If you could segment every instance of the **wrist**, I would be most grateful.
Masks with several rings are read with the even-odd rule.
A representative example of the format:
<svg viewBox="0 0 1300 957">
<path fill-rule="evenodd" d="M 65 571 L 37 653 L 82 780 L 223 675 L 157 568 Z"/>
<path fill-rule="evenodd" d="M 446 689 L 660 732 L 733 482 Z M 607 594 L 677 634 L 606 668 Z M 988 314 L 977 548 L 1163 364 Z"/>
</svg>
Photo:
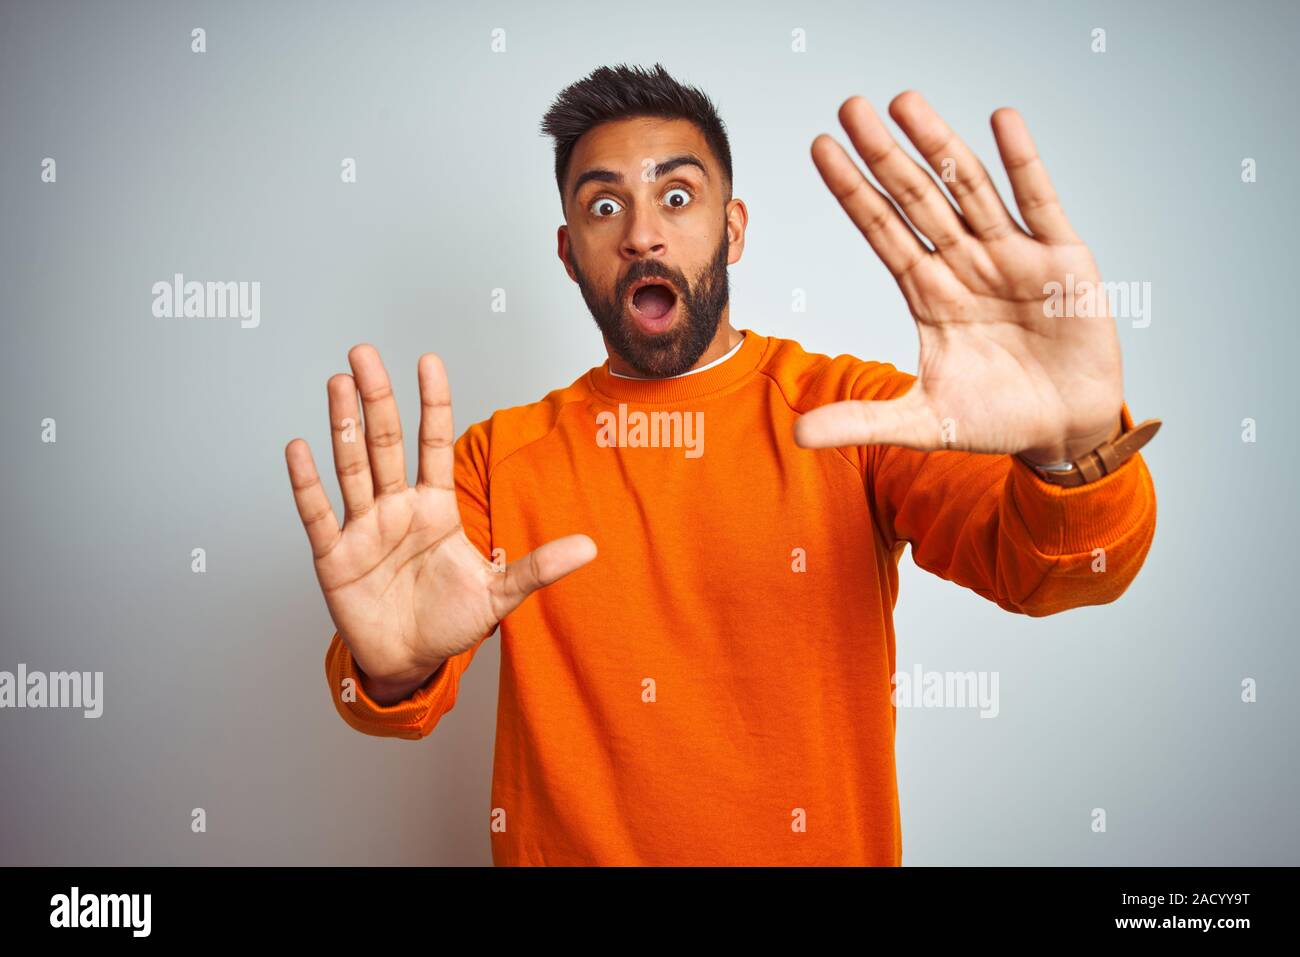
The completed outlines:
<svg viewBox="0 0 1300 957">
<path fill-rule="evenodd" d="M 1013 457 L 1044 481 L 1057 486 L 1074 487 L 1096 481 L 1113 473 L 1132 457 L 1155 435 L 1161 424 L 1160 419 L 1148 419 L 1134 426 L 1126 406 L 1121 411 L 1121 428 L 1115 436 L 1068 462 L 1064 468 L 1039 465 L 1029 460 L 1019 452 Z"/>
<path fill-rule="evenodd" d="M 404 673 L 400 675 L 379 677 L 368 675 L 358 667 L 357 671 L 360 682 L 367 696 L 381 706 L 387 706 L 406 699 L 426 684 L 429 680 L 441 667 L 443 662 L 439 661 L 434 667 Z"/>
<path fill-rule="evenodd" d="M 1119 437 L 1123 431 L 1122 416 L 1117 416 L 1115 422 L 1109 430 L 1103 430 L 1081 437 L 1045 447 L 1038 447 L 1022 450 L 1017 454 L 1028 464 L 1048 468 L 1072 463 L 1101 446 Z"/>
</svg>

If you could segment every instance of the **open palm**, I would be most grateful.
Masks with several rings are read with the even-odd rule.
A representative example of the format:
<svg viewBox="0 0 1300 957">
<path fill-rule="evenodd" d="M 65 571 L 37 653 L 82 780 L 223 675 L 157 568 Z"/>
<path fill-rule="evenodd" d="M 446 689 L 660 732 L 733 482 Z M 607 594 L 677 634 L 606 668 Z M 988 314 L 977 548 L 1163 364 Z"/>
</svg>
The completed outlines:
<svg viewBox="0 0 1300 957">
<path fill-rule="evenodd" d="M 417 484 L 408 485 L 398 407 L 379 354 L 371 345 L 358 345 L 348 354 L 354 375 L 337 374 L 327 384 L 335 464 L 345 509 L 345 523 L 340 529 L 305 440 L 293 439 L 285 451 L 294 497 L 311 546 L 318 580 L 337 631 L 366 675 L 392 682 L 417 681 L 448 658 L 470 649 L 534 591 L 554 582 L 595 558 L 595 544 L 587 535 L 573 534 L 548 542 L 505 566 L 488 562 L 464 533 L 455 489 L 453 425 L 449 384 L 442 361 L 434 352 L 422 356 L 418 365 L 421 406 Z M 364 435 L 359 430 L 358 392 L 364 409 Z"/>
<path fill-rule="evenodd" d="M 920 354 L 916 381 L 905 395 L 895 400 L 836 402 L 808 412 L 796 423 L 795 442 L 807 448 L 883 443 L 927 451 L 946 448 L 989 453 L 1018 453 L 1040 463 L 1077 457 L 1119 434 L 1123 391 L 1119 342 L 1093 257 L 1067 221 L 1022 118 L 1006 107 L 992 114 L 993 131 L 1028 233 L 1012 218 L 982 164 L 918 93 L 908 91 L 892 101 L 889 112 L 951 191 L 956 209 L 930 174 L 901 148 L 864 97 L 850 97 L 838 114 L 857 152 L 898 207 L 870 183 L 844 149 L 826 133 L 813 140 L 811 154 L 825 182 L 898 282 L 919 330 Z M 1054 311 L 1061 289 L 1089 290 L 1064 316 Z"/>
</svg>

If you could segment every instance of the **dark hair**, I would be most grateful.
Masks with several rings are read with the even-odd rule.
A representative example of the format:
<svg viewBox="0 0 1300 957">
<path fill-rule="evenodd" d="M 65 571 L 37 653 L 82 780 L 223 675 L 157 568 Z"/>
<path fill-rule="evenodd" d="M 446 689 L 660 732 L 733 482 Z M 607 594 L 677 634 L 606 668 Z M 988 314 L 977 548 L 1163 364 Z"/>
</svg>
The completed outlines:
<svg viewBox="0 0 1300 957">
<path fill-rule="evenodd" d="M 728 138 L 722 121 L 713 102 L 699 89 L 681 84 L 671 77 L 657 62 L 651 70 L 621 64 L 614 67 L 603 66 L 562 90 L 543 118 L 540 132 L 555 139 L 555 176 L 564 207 L 564 184 L 574 147 L 580 137 L 596 126 L 609 121 L 645 116 L 686 119 L 700 130 L 724 171 L 724 199 L 731 199 L 732 165 Z"/>
</svg>

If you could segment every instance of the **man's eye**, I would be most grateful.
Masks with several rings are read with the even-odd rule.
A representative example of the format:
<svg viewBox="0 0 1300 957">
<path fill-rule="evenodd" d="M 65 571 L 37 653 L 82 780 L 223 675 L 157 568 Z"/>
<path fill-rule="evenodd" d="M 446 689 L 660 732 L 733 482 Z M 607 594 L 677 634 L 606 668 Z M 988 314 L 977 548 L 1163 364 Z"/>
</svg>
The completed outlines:
<svg viewBox="0 0 1300 957">
<path fill-rule="evenodd" d="M 602 197 L 593 202 L 589 208 L 593 215 L 599 218 L 605 218 L 617 211 L 621 208 L 617 202 L 607 197 Z M 615 207 L 611 210 L 607 208 Z M 600 210 L 607 210 L 603 212 Z"/>
<path fill-rule="evenodd" d="M 691 193 L 684 188 L 677 187 L 672 189 L 665 195 L 667 204 L 675 208 L 679 208 L 689 204 L 693 199 Z M 675 194 L 680 194 L 681 198 L 676 201 L 670 199 Z"/>
</svg>

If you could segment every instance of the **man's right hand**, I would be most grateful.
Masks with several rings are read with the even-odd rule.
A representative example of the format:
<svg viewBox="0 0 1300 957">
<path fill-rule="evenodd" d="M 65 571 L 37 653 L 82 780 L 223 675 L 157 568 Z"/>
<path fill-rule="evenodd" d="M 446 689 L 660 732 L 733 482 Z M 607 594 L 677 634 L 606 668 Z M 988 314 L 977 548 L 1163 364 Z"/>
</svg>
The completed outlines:
<svg viewBox="0 0 1300 957">
<path fill-rule="evenodd" d="M 531 593 L 581 567 L 596 557 L 595 543 L 586 535 L 572 534 L 549 542 L 501 568 L 488 561 L 466 537 L 460 519 L 454 483 L 454 438 L 449 386 L 443 362 L 435 353 L 423 354 L 418 365 L 421 406 L 417 484 L 408 487 L 398 409 L 379 353 L 371 345 L 358 345 L 348 353 L 353 375 L 335 374 L 327 383 L 334 458 L 346 514 L 340 529 L 306 442 L 297 437 L 286 446 L 285 455 L 297 508 L 311 545 L 317 576 L 336 629 L 374 690 L 390 703 L 419 687 L 448 658 L 472 648 Z M 358 391 L 364 411 L 364 444 L 359 439 Z"/>
</svg>

